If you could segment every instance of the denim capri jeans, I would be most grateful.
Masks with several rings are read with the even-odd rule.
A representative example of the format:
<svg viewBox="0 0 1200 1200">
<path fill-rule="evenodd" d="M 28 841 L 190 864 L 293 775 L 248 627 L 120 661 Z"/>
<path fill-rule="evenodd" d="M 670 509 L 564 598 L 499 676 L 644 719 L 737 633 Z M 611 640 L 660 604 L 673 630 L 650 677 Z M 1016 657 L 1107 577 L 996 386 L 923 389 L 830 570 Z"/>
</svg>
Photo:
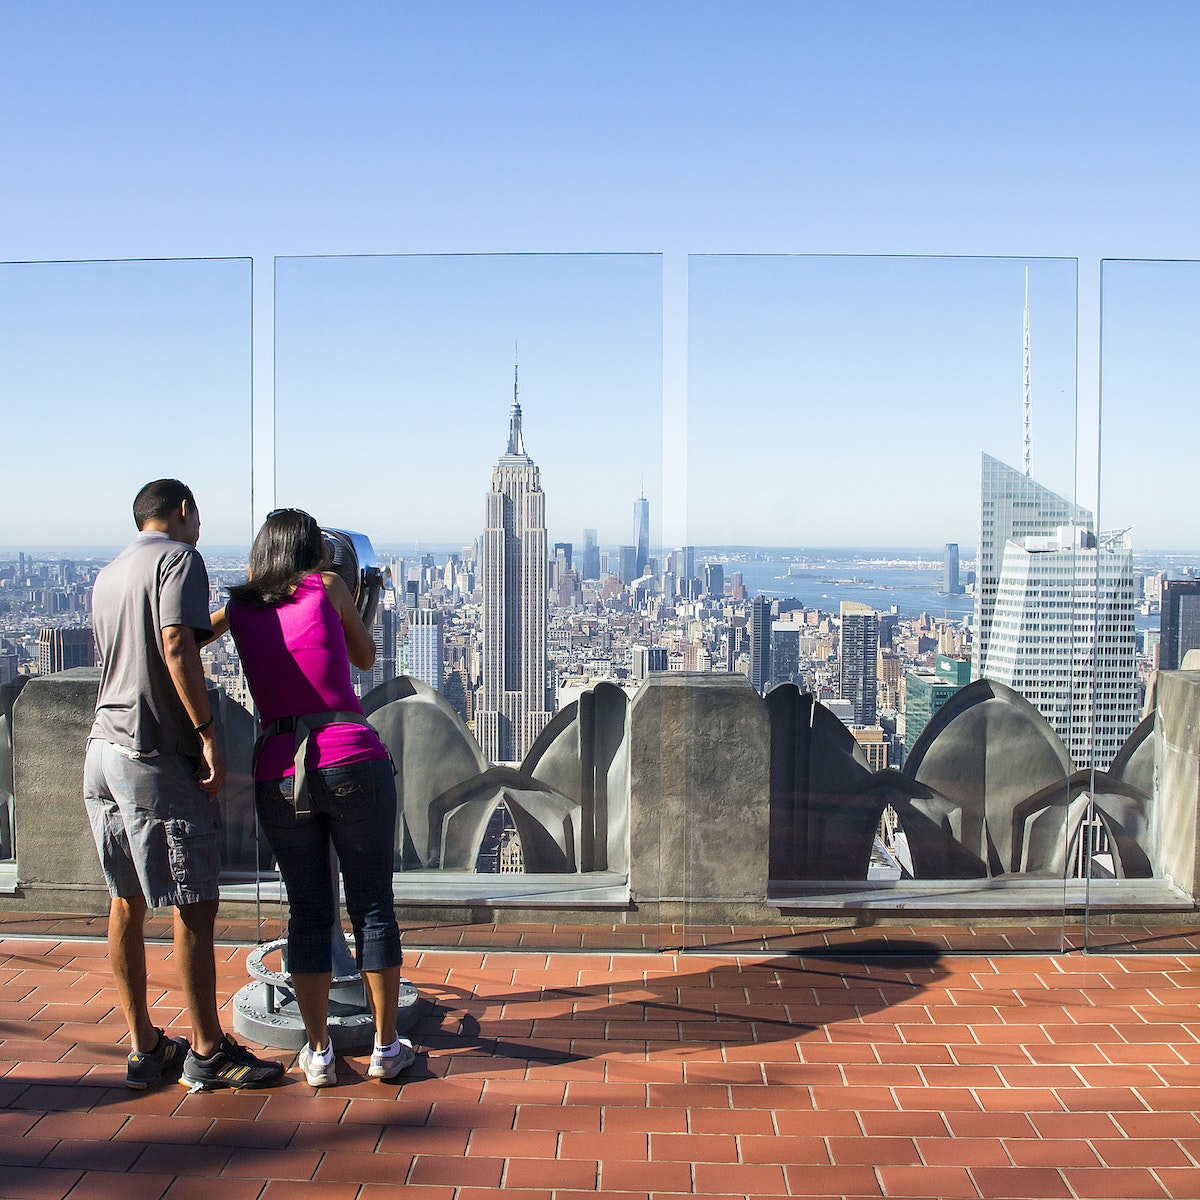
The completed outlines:
<svg viewBox="0 0 1200 1200">
<path fill-rule="evenodd" d="M 332 971 L 332 937 L 338 918 L 337 889 L 330 856 L 331 844 L 339 859 L 347 906 L 353 929 L 359 971 L 379 971 L 401 965 L 402 957 L 392 886 L 397 799 L 391 760 L 382 758 L 308 771 L 310 815 L 297 819 L 291 798 L 291 778 L 256 783 L 256 804 L 259 821 L 278 864 L 289 897 L 288 969 L 291 973 L 318 974 Z"/>
</svg>

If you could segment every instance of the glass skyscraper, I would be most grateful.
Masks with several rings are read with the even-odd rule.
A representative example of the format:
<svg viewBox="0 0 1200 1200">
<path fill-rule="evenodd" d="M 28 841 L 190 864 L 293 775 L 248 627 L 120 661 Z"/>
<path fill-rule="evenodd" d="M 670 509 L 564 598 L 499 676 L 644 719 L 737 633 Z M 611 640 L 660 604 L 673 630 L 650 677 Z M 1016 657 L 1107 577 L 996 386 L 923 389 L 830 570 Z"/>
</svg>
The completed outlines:
<svg viewBox="0 0 1200 1200">
<path fill-rule="evenodd" d="M 649 501 L 642 493 L 634 504 L 634 528 L 636 557 L 635 562 L 636 577 L 641 577 L 649 560 Z"/>
<path fill-rule="evenodd" d="M 1063 739 L 1076 766 L 1106 769 L 1139 722 L 1131 545 L 1127 532 L 1095 536 L 1082 526 L 1063 526 L 1053 536 L 1029 537 L 1007 542 L 994 609 L 986 668 L 986 677 L 1013 688 L 1033 704 Z"/>
</svg>

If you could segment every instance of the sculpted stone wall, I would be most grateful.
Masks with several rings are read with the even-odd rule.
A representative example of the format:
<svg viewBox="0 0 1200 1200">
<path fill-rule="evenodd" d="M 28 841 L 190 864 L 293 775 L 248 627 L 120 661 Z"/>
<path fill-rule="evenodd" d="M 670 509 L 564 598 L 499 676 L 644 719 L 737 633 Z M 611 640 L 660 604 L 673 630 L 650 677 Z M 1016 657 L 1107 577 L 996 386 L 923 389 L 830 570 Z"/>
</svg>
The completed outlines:
<svg viewBox="0 0 1200 1200">
<path fill-rule="evenodd" d="M 527 873 L 560 876 L 598 874 L 628 880 L 631 913 L 644 904 L 693 904 L 731 919 L 769 901 L 773 884 L 865 879 L 880 816 L 889 805 L 899 817 L 917 879 L 1064 878 L 1087 821 L 1098 823 L 1109 840 L 1116 879 L 1166 878 L 1192 896 L 1200 890 L 1200 671 L 1166 673 L 1159 679 L 1156 712 L 1142 723 L 1106 773 L 1077 768 L 1049 726 L 1021 696 L 983 680 L 958 692 L 926 728 L 902 771 L 871 772 L 848 729 L 810 696 L 787 684 L 761 699 L 739 675 L 652 674 L 631 700 L 615 685 L 601 684 L 556 716 L 519 767 L 488 764 L 468 730 L 443 698 L 415 679 L 394 679 L 369 695 L 364 705 L 396 762 L 401 816 L 397 869 L 472 872 L 487 825 L 499 805 L 506 806 L 518 830 Z M 103 904 L 103 887 L 81 798 L 82 757 L 95 696 L 96 671 L 88 669 L 28 680 L 0 691 L 0 837 L 17 851 L 17 871 L 26 900 L 75 894 L 77 911 Z M 255 723 L 227 696 L 212 694 L 230 772 L 224 802 L 227 879 L 251 877 L 268 859 L 255 842 L 250 764 Z M 7 795 L 14 795 L 15 825 L 4 826 Z"/>
<path fill-rule="evenodd" d="M 1159 673 L 1153 741 L 1153 760 L 1157 767 L 1156 791 L 1161 813 L 1157 843 L 1152 848 L 1161 858 L 1163 873 L 1185 891 L 1194 896 L 1200 893 L 1200 839 L 1197 827 L 1197 814 L 1200 809 L 1200 670 Z"/>
<path fill-rule="evenodd" d="M 14 796 L 13 763 L 11 730 L 12 726 L 12 706 L 27 678 L 22 676 L 12 683 L 0 685 L 0 861 L 9 860 L 15 856 L 14 825 Z"/>
</svg>

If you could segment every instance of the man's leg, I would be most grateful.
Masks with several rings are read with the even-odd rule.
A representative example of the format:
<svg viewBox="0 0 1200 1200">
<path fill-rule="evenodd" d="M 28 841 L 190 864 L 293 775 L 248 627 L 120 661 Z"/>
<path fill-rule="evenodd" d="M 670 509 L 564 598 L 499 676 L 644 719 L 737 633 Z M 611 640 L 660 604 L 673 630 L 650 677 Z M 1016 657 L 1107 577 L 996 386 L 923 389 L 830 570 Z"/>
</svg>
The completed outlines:
<svg viewBox="0 0 1200 1200">
<path fill-rule="evenodd" d="M 85 803 L 100 862 L 111 894 L 107 934 L 110 967 L 130 1033 L 131 1052 L 142 1055 L 154 1051 L 159 1033 L 151 1022 L 147 1001 L 147 974 L 144 935 L 144 924 L 148 906 L 134 861 L 125 816 L 116 795 L 122 788 L 130 764 L 102 739 L 90 739 L 87 744 L 83 785 Z M 110 785 L 110 773 L 117 789 Z"/>
<path fill-rule="evenodd" d="M 192 1047 L 197 1056 L 207 1057 L 216 1051 L 222 1037 L 216 997 L 214 930 L 219 901 L 215 899 L 177 906 L 174 916 L 174 948 L 180 979 L 192 1025 Z"/>
<path fill-rule="evenodd" d="M 223 1033 L 217 1008 L 214 945 L 214 927 L 219 901 L 215 899 L 177 905 L 174 919 L 174 941 L 179 973 L 193 1027 L 193 1044 L 183 1064 L 180 1081 L 194 1090 L 260 1088 L 273 1086 L 282 1079 L 285 1071 L 283 1064 L 261 1059 Z"/>
<path fill-rule="evenodd" d="M 144 898 L 139 896 L 111 898 L 108 928 L 108 945 L 111 968 L 130 1033 L 131 1050 L 136 1053 L 147 1053 L 155 1048 L 159 1034 L 150 1018 L 147 1002 L 147 977 L 144 936 L 144 924 L 147 908 Z"/>
</svg>

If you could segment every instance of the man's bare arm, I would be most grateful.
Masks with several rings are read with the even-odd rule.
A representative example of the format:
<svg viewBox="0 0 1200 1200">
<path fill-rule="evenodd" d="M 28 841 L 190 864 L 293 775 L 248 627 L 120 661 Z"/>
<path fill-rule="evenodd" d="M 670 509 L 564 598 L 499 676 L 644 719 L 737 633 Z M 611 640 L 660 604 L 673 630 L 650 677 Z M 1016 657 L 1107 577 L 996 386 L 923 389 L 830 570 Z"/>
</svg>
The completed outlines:
<svg viewBox="0 0 1200 1200">
<path fill-rule="evenodd" d="M 177 693 L 194 727 L 207 726 L 198 734 L 205 773 L 199 780 L 201 787 L 212 795 L 218 794 L 224 783 L 226 768 L 216 739 L 202 665 L 194 631 L 188 626 L 168 626 L 162 630 L 161 637 L 165 663 Z"/>
</svg>

